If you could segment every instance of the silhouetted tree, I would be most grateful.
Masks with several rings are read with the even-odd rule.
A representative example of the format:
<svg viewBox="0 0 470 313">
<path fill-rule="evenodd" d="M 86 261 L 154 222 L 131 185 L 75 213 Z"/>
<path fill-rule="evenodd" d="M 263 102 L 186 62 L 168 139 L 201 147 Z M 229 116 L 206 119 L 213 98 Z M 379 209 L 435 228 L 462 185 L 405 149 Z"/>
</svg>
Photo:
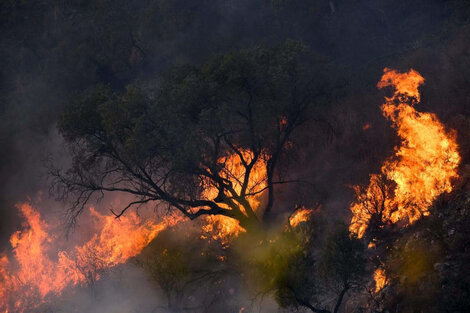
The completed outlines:
<svg viewBox="0 0 470 313">
<path fill-rule="evenodd" d="M 276 180 L 276 170 L 287 147 L 292 145 L 293 134 L 307 119 L 312 118 L 315 107 L 327 101 L 326 84 L 319 72 L 313 72 L 304 54 L 305 48 L 297 42 L 288 42 L 273 48 L 258 47 L 248 50 L 237 51 L 216 57 L 202 67 L 185 66 L 174 68 L 163 77 L 156 88 L 130 86 L 124 94 L 116 93 L 105 87 L 93 89 L 88 95 L 77 98 L 64 113 L 58 127 L 67 142 L 73 157 L 72 166 L 64 172 L 58 169 L 51 170 L 55 183 L 55 190 L 60 197 L 73 199 L 72 220 L 77 216 L 93 195 L 108 192 L 124 192 L 135 196 L 135 200 L 123 206 L 117 216 L 122 215 L 128 208 L 146 203 L 165 204 L 180 211 L 190 219 L 209 214 L 222 215 L 237 219 L 246 229 L 260 225 L 260 217 L 254 211 L 263 212 L 265 218 L 270 212 L 275 202 L 275 185 L 286 181 Z M 260 190 L 250 187 L 253 167 L 259 162 L 265 163 L 266 187 Z M 242 175 L 237 176 L 223 160 L 229 155 L 237 155 L 243 167 Z M 264 208 L 253 208 L 247 198 L 261 192 L 267 192 Z M 218 196 L 211 199 L 202 194 L 208 188 L 218 189 Z M 239 183 L 240 188 L 234 188 L 233 180 Z"/>
<path fill-rule="evenodd" d="M 360 290 L 365 284 L 366 260 L 363 242 L 351 236 L 346 225 L 341 224 L 335 227 L 325 242 L 316 239 L 318 230 L 313 229 L 319 225 L 320 221 L 309 221 L 304 225 L 276 235 L 272 240 L 268 240 L 257 245 L 249 260 L 250 267 L 256 270 L 254 276 L 261 294 L 272 293 L 280 306 L 284 308 L 306 308 L 313 312 L 320 313 L 339 313 L 347 293 Z"/>
</svg>

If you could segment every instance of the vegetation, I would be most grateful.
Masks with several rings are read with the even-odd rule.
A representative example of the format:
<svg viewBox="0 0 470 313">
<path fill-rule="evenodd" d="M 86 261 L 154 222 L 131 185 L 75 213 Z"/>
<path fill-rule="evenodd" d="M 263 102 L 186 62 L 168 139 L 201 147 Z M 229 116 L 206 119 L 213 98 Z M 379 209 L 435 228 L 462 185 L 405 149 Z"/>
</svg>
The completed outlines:
<svg viewBox="0 0 470 313">
<path fill-rule="evenodd" d="M 275 174 L 293 134 L 305 121 L 314 117 L 314 109 L 326 101 L 326 90 L 318 72 L 313 78 L 301 63 L 302 45 L 290 42 L 272 49 L 260 48 L 244 50 L 217 57 L 202 67 L 177 67 L 163 77 L 157 89 L 130 86 L 124 95 L 114 93 L 108 88 L 97 88 L 88 95 L 76 100 L 68 108 L 59 124 L 59 130 L 73 147 L 73 166 L 65 173 L 53 171 L 60 196 L 73 196 L 72 216 L 76 217 L 95 193 L 113 191 L 129 193 L 136 198 L 115 215 L 120 216 L 132 206 L 152 202 L 159 204 L 163 202 L 192 219 L 202 215 L 224 215 L 238 220 L 244 228 L 253 228 L 260 222 L 248 198 L 267 190 L 267 199 L 261 218 L 270 213 L 274 203 L 274 185 L 287 182 L 275 178 Z M 266 187 L 258 191 L 251 185 L 253 169 L 258 161 L 266 164 Z M 244 169 L 242 177 L 236 175 L 223 158 L 229 155 L 237 155 Z M 214 187 L 219 193 L 214 199 L 205 196 L 203 191 Z M 234 180 L 239 182 L 240 188 L 236 188 Z"/>
<path fill-rule="evenodd" d="M 142 206 L 151 206 L 159 212 L 177 212 L 194 221 L 195 229 L 185 230 L 190 236 L 180 236 L 180 230 L 163 232 L 136 260 L 167 298 L 162 310 L 173 312 L 250 312 L 247 303 L 272 297 L 278 311 L 349 312 L 470 312 L 468 253 L 470 124 L 468 107 L 470 8 L 468 1 L 406 0 L 349 1 L 253 0 L 227 1 L 140 0 L 134 1 L 83 0 L 57 1 L 6 0 L 0 4 L 1 63 L 0 154 L 0 199 L 4 208 L 51 186 L 40 179 L 39 159 L 66 146 L 68 161 L 54 159 L 48 165 L 53 195 L 67 203 L 67 225 L 73 225 L 88 204 L 117 193 L 130 195 L 129 201 L 111 209 L 117 218 Z M 383 222 L 383 203 L 378 203 L 363 239 L 351 235 L 343 224 L 350 221 L 349 205 L 354 195 L 350 185 L 364 185 L 399 140 L 379 111 L 382 97 L 375 87 L 384 67 L 418 70 L 425 77 L 422 102 L 416 109 L 434 112 L 444 124 L 457 132 L 462 162 L 453 193 L 441 197 L 433 204 L 429 215 L 407 228 Z M 199 232 L 206 219 L 213 216 L 235 220 L 243 230 L 228 246 Z M 288 217 L 300 206 L 315 207 L 319 202 L 322 208 L 293 228 Z M 2 209 L 0 219 L 0 242 L 8 242 L 15 216 Z M 375 290 L 373 272 L 382 268 L 389 282 L 382 290 Z M 393 194 L 391 182 L 378 176 L 378 186 L 387 197 Z M 357 200 L 369 201 L 366 188 L 355 189 Z M 240 162 L 237 166 L 229 162 L 232 156 Z"/>
</svg>

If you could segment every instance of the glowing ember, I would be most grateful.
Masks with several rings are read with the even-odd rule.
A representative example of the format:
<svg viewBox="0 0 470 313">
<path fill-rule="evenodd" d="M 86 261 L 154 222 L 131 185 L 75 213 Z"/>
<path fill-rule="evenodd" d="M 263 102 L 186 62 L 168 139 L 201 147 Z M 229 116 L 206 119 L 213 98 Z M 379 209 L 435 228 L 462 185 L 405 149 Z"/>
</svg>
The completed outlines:
<svg viewBox="0 0 470 313">
<path fill-rule="evenodd" d="M 289 222 L 292 227 L 297 227 L 300 223 L 305 222 L 309 220 L 313 212 L 311 209 L 308 209 L 304 207 L 303 207 L 300 209 L 295 211 L 293 215 L 289 218 Z"/>
<path fill-rule="evenodd" d="M 370 242 L 367 247 L 368 249 L 372 249 L 376 247 L 376 244 L 374 242 Z"/>
<path fill-rule="evenodd" d="M 69 252 L 61 251 L 54 253 L 53 247 L 54 239 L 48 232 L 49 227 L 41 218 L 37 211 L 27 204 L 23 204 L 18 207 L 26 220 L 25 229 L 15 232 L 10 239 L 13 250 L 14 262 L 10 262 L 5 255 L 0 255 L 0 312 L 22 312 L 33 309 L 44 303 L 47 297 L 54 294 L 60 294 L 66 287 L 86 283 L 100 278 L 100 271 L 125 262 L 130 258 L 135 256 L 154 238 L 165 228 L 178 222 L 178 218 L 162 222 L 157 224 L 150 221 L 141 222 L 136 213 L 132 212 L 118 220 L 111 216 L 103 216 L 91 207 L 91 213 L 93 218 L 102 229 L 82 246 L 77 246 Z M 52 254 L 56 254 L 56 258 L 51 258 Z"/>
<path fill-rule="evenodd" d="M 228 242 L 231 237 L 238 236 L 240 232 L 245 232 L 244 228 L 240 226 L 238 221 L 229 217 L 218 215 L 205 217 L 206 225 L 203 226 L 203 231 L 209 233 L 214 240 L 219 240 L 224 243 Z M 264 159 L 259 158 L 252 168 L 250 174 L 247 190 L 247 194 L 246 198 L 253 210 L 257 211 L 259 207 L 261 191 L 266 188 L 266 165 Z M 217 162 L 223 166 L 219 174 L 222 178 L 230 180 L 233 188 L 238 195 L 241 192 L 246 170 L 239 155 L 235 153 L 226 157 L 222 157 Z M 214 186 L 208 186 L 204 191 L 203 196 L 207 199 L 214 199 L 218 196 L 219 190 Z M 244 160 L 249 163 L 253 158 L 253 154 L 250 150 L 240 150 Z M 228 205 L 224 203 L 219 203 L 219 206 L 230 210 Z M 225 193 L 227 197 L 233 197 L 229 193 Z M 240 204 L 241 211 L 246 214 Z"/>
<path fill-rule="evenodd" d="M 288 123 L 286 117 L 281 117 L 281 119 L 279 121 L 279 129 L 284 130 L 287 126 Z"/>
<path fill-rule="evenodd" d="M 417 112 L 410 104 L 419 102 L 420 98 L 418 87 L 424 82 L 424 78 L 416 71 L 411 70 L 407 73 L 398 73 L 394 70 L 385 69 L 381 80 L 378 84 L 379 88 L 390 86 L 395 87 L 395 94 L 390 98 L 386 98 L 386 103 L 382 105 L 382 110 L 385 117 L 392 121 L 394 127 L 402 140 L 400 146 L 395 148 L 396 152 L 394 156 L 385 161 L 381 169 L 382 174 L 389 180 L 395 183 L 395 187 L 383 186 L 378 175 L 371 175 L 370 183 L 364 194 L 356 199 L 351 205 L 353 216 L 349 230 L 354 233 L 360 238 L 364 235 L 372 215 L 379 214 L 383 223 L 396 223 L 400 221 L 412 223 L 421 217 L 429 214 L 428 209 L 432 202 L 441 194 L 452 190 L 451 179 L 456 178 L 460 158 L 454 133 L 446 131 L 438 119 L 434 114 Z M 356 193 L 359 194 L 359 187 L 355 186 Z"/>
<path fill-rule="evenodd" d="M 375 291 L 376 293 L 382 290 L 388 282 L 387 277 L 386 279 L 385 271 L 381 268 L 377 268 L 374 273 L 375 289 Z"/>
</svg>

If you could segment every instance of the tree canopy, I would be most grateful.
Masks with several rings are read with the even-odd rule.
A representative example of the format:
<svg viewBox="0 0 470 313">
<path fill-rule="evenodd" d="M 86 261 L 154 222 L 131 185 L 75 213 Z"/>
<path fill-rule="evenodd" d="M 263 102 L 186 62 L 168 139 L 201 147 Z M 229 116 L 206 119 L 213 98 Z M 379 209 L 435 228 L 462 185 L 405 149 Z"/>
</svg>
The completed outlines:
<svg viewBox="0 0 470 313">
<path fill-rule="evenodd" d="M 66 140 L 73 155 L 72 166 L 66 171 L 51 169 L 55 180 L 55 190 L 61 198 L 72 196 L 72 221 L 94 195 L 116 191 L 131 194 L 135 199 L 115 213 L 119 217 L 129 208 L 149 202 L 178 210 L 191 219 L 208 214 L 222 215 L 237 219 L 243 227 L 249 228 L 257 224 L 271 212 L 275 198 L 274 185 L 286 182 L 286 179 L 277 179 L 276 172 L 285 152 L 293 147 L 292 134 L 307 120 L 313 118 L 316 107 L 328 101 L 327 84 L 320 71 L 312 72 L 311 65 L 316 63 L 305 54 L 306 47 L 296 42 L 288 42 L 274 47 L 257 47 L 216 56 L 204 65 L 175 67 L 165 73 L 154 86 L 142 85 L 129 85 L 124 93 L 116 92 L 105 86 L 94 88 L 85 95 L 77 97 L 67 108 L 58 125 L 59 130 Z M 266 193 L 262 207 L 254 207 L 249 198 Z M 261 166 L 261 174 L 253 184 L 254 168 Z M 230 157 L 237 159 L 238 167 L 227 163 Z M 205 190 L 217 190 L 209 194 Z"/>
</svg>

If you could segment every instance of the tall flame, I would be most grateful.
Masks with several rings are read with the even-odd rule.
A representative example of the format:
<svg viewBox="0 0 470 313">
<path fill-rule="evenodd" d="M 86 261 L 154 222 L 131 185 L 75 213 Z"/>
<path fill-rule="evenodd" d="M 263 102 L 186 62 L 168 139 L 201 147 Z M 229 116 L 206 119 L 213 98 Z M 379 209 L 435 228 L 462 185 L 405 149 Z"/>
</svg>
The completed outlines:
<svg viewBox="0 0 470 313">
<path fill-rule="evenodd" d="M 102 270 L 124 263 L 130 258 L 140 253 L 143 248 L 165 228 L 178 222 L 179 218 L 168 219 L 159 223 L 155 223 L 151 220 L 141 221 L 135 212 L 131 212 L 117 220 L 112 216 L 102 215 L 91 207 L 91 214 L 93 218 L 102 229 L 83 245 L 74 247 L 71 251 L 53 251 L 54 238 L 49 233 L 50 227 L 41 218 L 40 214 L 29 204 L 22 204 L 17 206 L 26 220 L 25 229 L 16 232 L 11 236 L 10 240 L 13 251 L 14 262 L 10 262 L 6 255 L 0 255 L 0 312 L 22 312 L 33 309 L 46 301 L 48 296 L 61 294 L 65 287 L 88 283 L 92 280 L 99 280 Z"/>
<path fill-rule="evenodd" d="M 203 231 L 209 233 L 214 240 L 219 240 L 226 244 L 231 237 L 237 236 L 240 232 L 245 232 L 244 228 L 240 226 L 238 221 L 229 217 L 218 215 L 206 216 L 206 225 L 203 226 Z M 235 192 L 239 194 L 241 192 L 246 171 L 246 169 L 239 154 L 235 153 L 222 157 L 217 162 L 223 166 L 219 173 L 221 177 L 230 181 Z M 252 167 L 249 178 L 247 189 L 247 200 L 252 208 L 257 211 L 260 204 L 260 192 L 266 188 L 266 164 L 263 158 L 259 158 Z M 209 186 L 204 191 L 203 196 L 208 199 L 215 199 L 218 195 L 218 189 L 214 186 Z M 253 160 L 254 155 L 249 149 L 240 149 L 240 153 L 244 160 L 249 163 Z M 218 204 L 223 208 L 230 209 L 225 203 Z M 243 213 L 243 206 L 240 206 Z"/>
<path fill-rule="evenodd" d="M 379 214 L 382 222 L 387 223 L 407 222 L 411 224 L 420 218 L 429 214 L 428 208 L 439 195 L 452 190 L 451 179 L 458 177 L 457 170 L 460 160 L 455 133 L 446 131 L 444 127 L 438 119 L 435 114 L 418 112 L 412 105 L 420 102 L 419 86 L 424 83 L 424 79 L 416 70 L 411 70 L 407 73 L 399 73 L 394 70 L 386 68 L 381 80 L 378 84 L 378 88 L 393 86 L 396 90 L 391 98 L 387 98 L 381 108 L 384 116 L 391 121 L 401 140 L 401 145 L 395 148 L 395 155 L 385 161 L 381 169 L 382 175 L 388 180 L 394 183 L 393 187 L 382 183 L 379 175 L 371 175 L 369 186 L 361 194 L 359 185 L 354 187 L 358 196 L 352 203 L 350 208 L 353 214 L 349 230 L 361 238 L 364 234 L 373 215 Z"/>
<path fill-rule="evenodd" d="M 374 290 L 376 293 L 381 291 L 385 286 L 388 282 L 388 280 L 385 274 L 385 271 L 381 268 L 377 268 L 374 272 L 375 290 Z"/>
</svg>

